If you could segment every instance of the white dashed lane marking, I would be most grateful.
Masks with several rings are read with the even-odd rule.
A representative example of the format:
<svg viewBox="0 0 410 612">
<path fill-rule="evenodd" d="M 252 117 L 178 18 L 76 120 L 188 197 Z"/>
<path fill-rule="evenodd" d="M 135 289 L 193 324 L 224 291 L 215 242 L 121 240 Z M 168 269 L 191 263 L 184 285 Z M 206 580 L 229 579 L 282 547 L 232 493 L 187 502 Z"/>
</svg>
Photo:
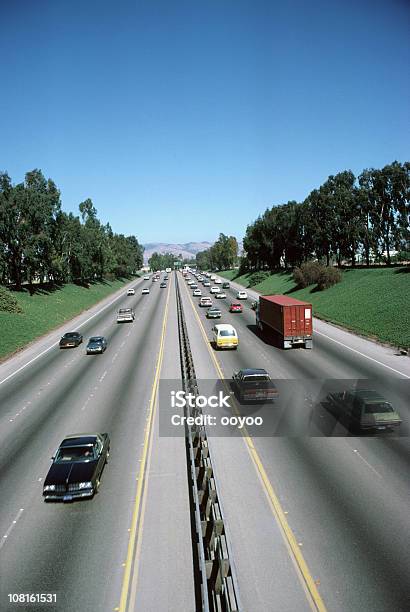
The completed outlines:
<svg viewBox="0 0 410 612">
<path fill-rule="evenodd" d="M 6 532 L 1 539 L 0 544 L 0 550 L 6 542 L 8 538 L 18 521 L 22 514 L 24 510 L 23 508 L 20 508 L 15 518 Z"/>
</svg>

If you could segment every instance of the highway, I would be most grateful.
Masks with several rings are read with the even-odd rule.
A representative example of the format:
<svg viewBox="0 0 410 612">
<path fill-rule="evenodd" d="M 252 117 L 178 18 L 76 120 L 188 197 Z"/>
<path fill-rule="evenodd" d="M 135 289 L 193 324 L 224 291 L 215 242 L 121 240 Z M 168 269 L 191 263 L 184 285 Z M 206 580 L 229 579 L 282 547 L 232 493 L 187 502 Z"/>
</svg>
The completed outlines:
<svg viewBox="0 0 410 612">
<path fill-rule="evenodd" d="M 251 438 L 229 429 L 224 437 L 207 431 L 244 612 L 297 612 L 306 610 L 400 612 L 410 609 L 409 412 L 410 360 L 331 326 L 319 322 L 313 350 L 297 349 L 285 352 L 265 342 L 257 333 L 249 299 L 242 314 L 230 314 L 227 309 L 236 289 L 227 290 L 227 299 L 216 300 L 223 313 L 222 321 L 234 324 L 241 342 L 238 351 L 215 352 L 209 342 L 213 322 L 208 320 L 180 274 L 172 274 L 166 288 L 142 279 L 133 282 L 137 295 L 126 297 L 126 287 L 72 322 L 0 365 L 0 610 L 73 610 L 166 611 L 196 610 L 185 444 L 181 435 L 160 436 L 157 384 L 168 381 L 178 389 L 180 372 L 175 285 L 178 276 L 187 327 L 200 390 L 219 378 L 230 380 L 233 371 L 244 367 L 263 367 L 291 393 L 295 381 L 310 381 L 298 387 L 297 400 L 270 406 L 269 430 Z M 99 493 L 91 500 L 65 504 L 45 504 L 42 498 L 42 484 L 55 451 L 65 434 L 90 431 L 110 432 L 111 456 L 103 474 Z M 331 419 L 316 398 L 324 382 L 330 379 L 353 381 L 364 378 L 384 387 L 393 397 L 403 419 L 400 436 L 354 437 Z M 85 337 L 98 334 L 108 337 L 108 349 L 103 355 L 87 356 L 83 347 L 61 351 L 55 344 L 60 332 L 80 328 Z M 30 604 L 25 608 L 9 602 L 9 593 L 56 593 L 57 604 Z M 137 314 L 134 324 L 115 324 L 117 308 L 131 305 Z M 141 295 L 142 287 L 150 287 L 151 295 Z"/>
</svg>

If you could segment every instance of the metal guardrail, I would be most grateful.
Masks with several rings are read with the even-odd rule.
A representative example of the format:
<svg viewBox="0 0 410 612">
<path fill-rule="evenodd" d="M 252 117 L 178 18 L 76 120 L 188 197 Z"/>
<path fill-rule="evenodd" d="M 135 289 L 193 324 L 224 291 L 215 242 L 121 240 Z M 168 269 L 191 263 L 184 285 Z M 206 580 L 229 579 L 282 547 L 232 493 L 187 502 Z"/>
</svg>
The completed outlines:
<svg viewBox="0 0 410 612">
<path fill-rule="evenodd" d="M 240 612 L 238 587 L 234 569 L 231 562 L 229 546 L 207 439 L 205 427 L 197 425 L 191 426 L 185 425 L 188 464 L 188 475 L 190 483 L 190 498 L 193 506 L 191 516 L 192 530 L 196 545 L 194 557 L 197 600 L 197 612 Z M 187 393 L 198 395 L 198 387 L 183 309 L 178 280 L 176 275 L 176 291 L 180 353 L 183 389 Z M 191 408 L 187 407 L 185 416 L 197 416 L 201 414 L 201 409 L 196 407 Z"/>
</svg>

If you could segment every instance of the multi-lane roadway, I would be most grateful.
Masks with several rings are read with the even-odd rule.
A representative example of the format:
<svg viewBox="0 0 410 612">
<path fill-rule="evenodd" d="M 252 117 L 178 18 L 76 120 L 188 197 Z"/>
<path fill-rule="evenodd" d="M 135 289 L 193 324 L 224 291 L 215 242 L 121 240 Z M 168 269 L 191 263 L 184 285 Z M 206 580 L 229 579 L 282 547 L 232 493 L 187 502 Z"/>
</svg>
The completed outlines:
<svg viewBox="0 0 410 612">
<path fill-rule="evenodd" d="M 56 345 L 60 332 L 48 336 L 0 366 L 0 610 L 51 610 L 194 611 L 195 599 L 187 472 L 184 439 L 180 436 L 160 436 L 157 385 L 168 379 L 178 386 L 180 370 L 175 288 L 176 274 L 172 274 L 166 288 L 142 279 L 132 283 L 137 295 L 127 297 L 125 288 L 60 330 L 78 329 L 87 337 L 103 334 L 109 342 L 105 354 L 87 356 L 83 347 L 60 351 Z M 211 379 L 230 379 L 233 371 L 245 367 L 263 367 L 277 380 L 369 379 L 384 382 L 398 403 L 403 422 L 401 436 L 354 437 L 331 421 L 326 412 L 298 392 L 298 402 L 270 407 L 280 413 L 274 420 L 274 434 L 256 436 L 236 435 L 208 436 L 244 612 L 297 612 L 305 610 L 400 612 L 409 609 L 410 555 L 408 412 L 409 408 L 410 359 L 319 322 L 313 351 L 295 350 L 285 352 L 265 342 L 255 331 L 254 314 L 247 301 L 242 314 L 233 315 L 227 310 L 236 288 L 227 290 L 227 299 L 215 301 L 222 310 L 222 321 L 234 324 L 241 340 L 238 351 L 215 352 L 210 344 L 212 321 L 207 320 L 181 275 L 177 274 L 199 387 Z M 92 500 L 66 504 L 44 504 L 41 486 L 56 448 L 66 434 L 91 431 L 110 432 L 111 458 L 103 473 L 100 490 Z M 10 594 L 55 594 L 56 604 L 19 604 L 10 602 Z M 118 307 L 133 307 L 135 323 L 116 325 Z M 141 295 L 142 287 L 150 287 L 150 295 Z"/>
</svg>

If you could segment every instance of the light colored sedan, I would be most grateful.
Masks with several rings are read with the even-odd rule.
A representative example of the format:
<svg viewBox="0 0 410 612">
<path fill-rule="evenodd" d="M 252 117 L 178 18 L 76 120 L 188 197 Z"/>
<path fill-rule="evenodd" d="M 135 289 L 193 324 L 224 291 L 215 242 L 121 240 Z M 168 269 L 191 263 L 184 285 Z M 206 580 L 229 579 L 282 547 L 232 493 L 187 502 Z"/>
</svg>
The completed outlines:
<svg viewBox="0 0 410 612">
<path fill-rule="evenodd" d="M 220 287 L 214 286 L 212 286 L 210 290 L 211 293 L 214 294 L 215 294 L 220 292 Z"/>
<path fill-rule="evenodd" d="M 217 293 L 215 295 L 216 300 L 217 299 L 222 299 L 227 297 L 225 293 L 221 292 Z"/>
<path fill-rule="evenodd" d="M 199 297 L 202 296 L 202 293 L 200 289 L 195 289 L 193 292 L 193 296 L 195 297 Z"/>
<path fill-rule="evenodd" d="M 243 291 L 238 291 L 236 295 L 236 299 L 242 299 L 247 300 L 248 296 L 247 292 Z"/>
<path fill-rule="evenodd" d="M 150 276 L 149 275 L 145 275 L 144 278 L 144 280 L 149 280 Z"/>
<path fill-rule="evenodd" d="M 215 278 L 214 282 L 216 283 L 214 284 L 222 284 L 222 280 L 218 278 Z"/>
<path fill-rule="evenodd" d="M 147 294 L 151 293 L 150 292 L 150 289 L 148 288 L 143 288 L 142 291 L 142 295 Z"/>
<path fill-rule="evenodd" d="M 127 290 L 127 296 L 135 295 L 135 289 L 131 288 Z"/>
</svg>

